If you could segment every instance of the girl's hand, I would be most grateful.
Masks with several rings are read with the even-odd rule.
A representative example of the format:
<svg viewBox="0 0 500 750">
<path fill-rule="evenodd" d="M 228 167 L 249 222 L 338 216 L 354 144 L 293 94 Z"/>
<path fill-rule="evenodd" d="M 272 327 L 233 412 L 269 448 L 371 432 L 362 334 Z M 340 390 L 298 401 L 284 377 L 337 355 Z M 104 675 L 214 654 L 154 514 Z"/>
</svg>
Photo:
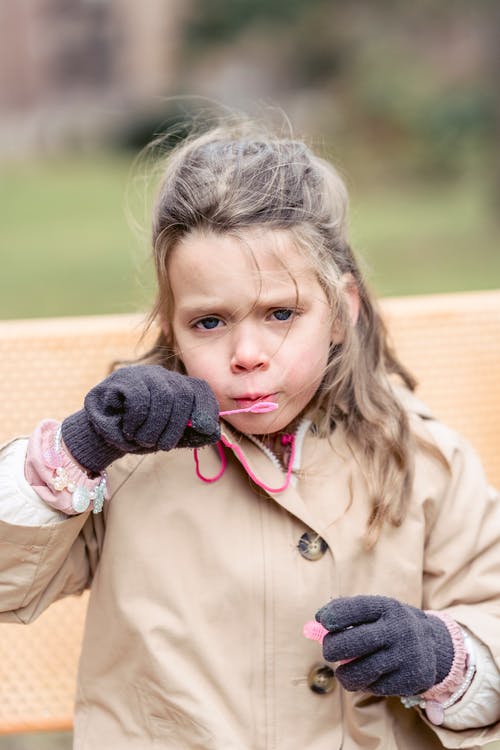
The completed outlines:
<svg viewBox="0 0 500 750">
<path fill-rule="evenodd" d="M 422 693 L 444 680 L 451 670 L 454 656 L 454 647 L 446 624 L 439 618 L 394 599 L 380 596 L 357 596 L 335 599 L 318 611 L 315 618 L 330 632 L 323 638 L 323 653 L 325 660 L 332 662 L 349 661 L 336 668 L 335 675 L 346 690 L 353 691 L 362 690 L 376 695 L 395 696 L 408 696 Z"/>
<path fill-rule="evenodd" d="M 62 438 L 67 449 L 81 466 L 95 474 L 100 473 L 113 461 L 127 453 L 141 454 L 180 447 L 198 447 L 216 442 L 220 438 L 219 407 L 213 392 L 205 381 L 172 372 L 159 365 L 140 365 L 121 368 L 113 373 L 91 390 L 86 396 L 83 409 L 64 420 L 62 424 Z"/>
</svg>

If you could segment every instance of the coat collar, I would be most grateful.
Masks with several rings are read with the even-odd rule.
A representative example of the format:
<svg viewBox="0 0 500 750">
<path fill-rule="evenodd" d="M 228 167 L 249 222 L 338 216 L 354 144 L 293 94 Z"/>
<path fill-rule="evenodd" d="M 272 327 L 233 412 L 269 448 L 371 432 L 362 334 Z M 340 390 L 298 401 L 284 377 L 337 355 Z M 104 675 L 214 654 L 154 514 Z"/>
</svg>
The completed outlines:
<svg viewBox="0 0 500 750">
<path fill-rule="evenodd" d="M 307 501 L 309 481 L 314 477 L 313 465 L 317 467 L 317 459 L 328 461 L 331 457 L 332 446 L 328 440 L 319 439 L 313 434 L 310 420 L 305 419 L 300 424 L 296 432 L 296 449 L 292 475 L 293 479 L 285 490 L 276 492 L 271 489 L 263 489 L 259 486 L 259 491 L 266 494 L 282 507 L 304 522 L 307 526 L 320 535 L 325 521 Z M 222 434 L 226 440 L 240 449 L 247 465 L 260 482 L 270 488 L 279 488 L 284 484 L 285 474 L 276 457 L 256 439 L 236 432 L 224 423 L 222 429 Z M 242 465 L 244 471 L 248 473 L 237 453 L 226 447 L 225 450 L 228 461 L 236 461 Z"/>
</svg>

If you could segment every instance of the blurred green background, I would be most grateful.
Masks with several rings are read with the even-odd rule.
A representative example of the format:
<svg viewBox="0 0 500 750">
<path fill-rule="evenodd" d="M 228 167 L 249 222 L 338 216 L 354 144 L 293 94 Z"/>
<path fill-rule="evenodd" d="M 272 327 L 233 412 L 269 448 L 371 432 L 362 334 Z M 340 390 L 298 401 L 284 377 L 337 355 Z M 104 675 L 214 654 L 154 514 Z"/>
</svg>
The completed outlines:
<svg viewBox="0 0 500 750">
<path fill-rule="evenodd" d="M 146 308 L 151 301 L 153 285 L 146 232 L 138 233 L 130 224 L 127 194 L 133 179 L 130 172 L 132 159 L 129 154 L 100 152 L 5 165 L 0 183 L 2 270 L 0 278 L 0 317 L 7 318 L 121 312 Z M 343 171 L 351 193 L 351 234 L 354 246 L 362 256 L 367 277 L 377 292 L 386 295 L 492 288 L 500 285 L 500 254 L 498 244 L 498 220 L 489 195 L 488 177 L 475 170 L 453 179 L 408 180 L 407 176 L 393 175 L 375 178 L 372 173 L 362 175 L 346 167 Z"/>
<path fill-rule="evenodd" d="M 216 101 L 220 105 L 283 120 L 287 115 L 294 130 L 331 158 L 346 178 L 351 197 L 351 234 L 372 287 L 383 296 L 499 287 L 500 283 L 499 219 L 500 173 L 498 150 L 499 96 L 498 3 L 422 2 L 418 5 L 390 0 L 345 3 L 322 0 L 194 1 L 188 8 L 173 0 L 154 0 L 139 11 L 129 0 L 87 3 L 82 0 L 33 0 L 41 8 L 37 22 L 41 35 L 49 26 L 51 49 L 38 61 L 39 90 L 19 95 L 26 77 L 26 63 L 0 100 L 4 113 L 0 181 L 0 317 L 6 318 L 122 312 L 148 308 L 152 298 L 153 283 L 149 259 L 147 210 L 141 203 L 142 184 L 131 166 L 140 149 L 155 134 Z M 141 232 L 131 226 L 140 216 Z M 2 34 L 13 34 L 5 22 Z"/>
<path fill-rule="evenodd" d="M 154 286 L 149 260 L 147 195 L 151 187 L 134 161 L 141 148 L 158 132 L 198 114 L 203 108 L 238 109 L 283 123 L 288 118 L 295 132 L 332 159 L 344 176 L 351 196 L 351 237 L 363 261 L 368 282 L 381 295 L 416 294 L 500 287 L 500 161 L 498 139 L 500 116 L 500 5 L 492 0 L 421 0 L 418 4 L 405 0 L 241 0 L 147 0 L 4 0 L 0 5 L 0 319 L 125 312 L 149 308 Z M 71 746 L 69 734 L 0 738 L 0 750 L 65 750 Z"/>
</svg>

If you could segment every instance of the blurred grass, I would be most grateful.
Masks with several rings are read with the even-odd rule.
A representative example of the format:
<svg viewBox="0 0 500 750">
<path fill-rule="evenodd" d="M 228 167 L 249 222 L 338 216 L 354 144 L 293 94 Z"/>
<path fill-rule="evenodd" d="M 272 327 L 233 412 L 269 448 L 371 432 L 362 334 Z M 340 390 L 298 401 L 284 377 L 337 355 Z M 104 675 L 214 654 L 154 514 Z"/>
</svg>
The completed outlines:
<svg viewBox="0 0 500 750">
<path fill-rule="evenodd" d="M 0 750 L 71 750 L 72 746 L 72 733 L 68 732 L 60 732 L 56 733 L 48 732 L 43 733 L 38 733 L 6 736 L 0 737 Z"/>
<path fill-rule="evenodd" d="M 500 251 L 498 239 L 498 223 L 494 218 L 486 183 L 476 177 L 455 183 L 396 185 L 379 189 L 362 187 L 351 191 L 351 219 L 353 244 L 365 262 L 365 269 L 372 287 L 381 295 L 417 294 L 500 288 Z"/>
<path fill-rule="evenodd" d="M 143 300 L 137 278 L 137 266 L 141 263 L 139 242 L 127 224 L 125 212 L 125 195 L 131 159 L 104 153 L 84 157 L 4 165 L 0 182 L 0 254 L 2 271 L 0 281 L 0 317 L 5 318 L 88 314 L 104 312 L 116 313 L 134 310 Z"/>
<path fill-rule="evenodd" d="M 98 153 L 86 156 L 3 165 L 0 181 L 0 318 L 36 317 L 124 312 L 148 308 L 152 296 L 152 276 L 148 260 L 149 249 L 127 224 L 125 193 L 130 184 L 131 157 L 109 153 Z M 493 213 L 489 211 L 486 185 L 476 177 L 450 183 L 403 183 L 383 181 L 376 183 L 358 178 L 349 186 L 351 194 L 351 233 L 354 246 L 363 257 L 370 284 L 381 295 L 396 295 L 500 287 L 500 256 Z"/>
</svg>

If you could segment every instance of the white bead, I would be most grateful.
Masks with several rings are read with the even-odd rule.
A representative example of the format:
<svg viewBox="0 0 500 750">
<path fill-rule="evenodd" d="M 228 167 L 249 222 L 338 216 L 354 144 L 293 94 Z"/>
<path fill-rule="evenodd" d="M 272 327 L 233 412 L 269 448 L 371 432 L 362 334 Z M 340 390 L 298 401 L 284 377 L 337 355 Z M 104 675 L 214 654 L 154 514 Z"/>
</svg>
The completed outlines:
<svg viewBox="0 0 500 750">
<path fill-rule="evenodd" d="M 80 513 L 86 511 L 90 504 L 90 498 L 88 489 L 84 487 L 78 486 L 74 491 L 72 495 L 72 507 L 75 512 Z"/>
<path fill-rule="evenodd" d="M 104 478 L 95 489 L 95 497 L 93 505 L 93 513 L 96 514 L 102 511 L 103 506 L 104 502 L 104 498 L 106 483 Z"/>
</svg>

